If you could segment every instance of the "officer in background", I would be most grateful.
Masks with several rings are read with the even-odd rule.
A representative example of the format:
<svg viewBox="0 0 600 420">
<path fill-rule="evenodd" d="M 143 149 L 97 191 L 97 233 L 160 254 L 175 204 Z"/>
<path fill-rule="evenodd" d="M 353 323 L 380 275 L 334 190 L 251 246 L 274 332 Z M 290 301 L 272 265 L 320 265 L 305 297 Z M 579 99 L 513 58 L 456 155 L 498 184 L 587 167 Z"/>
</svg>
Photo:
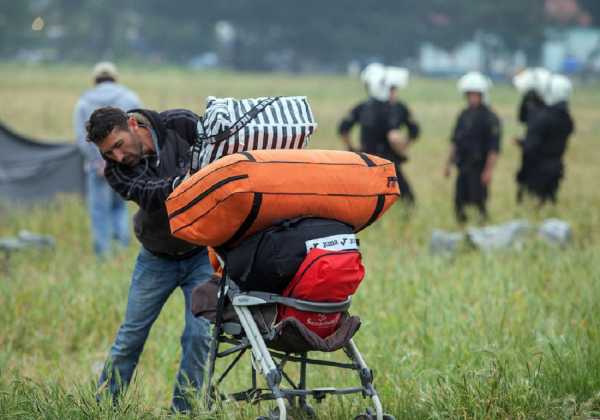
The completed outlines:
<svg viewBox="0 0 600 420">
<path fill-rule="evenodd" d="M 78 145 L 84 157 L 86 182 L 86 197 L 93 235 L 93 247 L 97 257 L 104 258 L 109 255 L 113 239 L 117 240 L 118 244 L 124 247 L 128 246 L 130 239 L 129 217 L 126 202 L 115 192 L 110 187 L 104 176 L 105 162 L 97 148 L 92 145 L 87 141 L 86 122 L 95 110 L 102 107 L 112 106 L 127 110 L 140 107 L 141 103 L 137 94 L 123 85 L 116 82 L 119 76 L 116 66 L 110 62 L 98 62 L 92 72 L 94 87 L 83 93 L 76 104 L 73 115 L 73 124 Z"/>
<path fill-rule="evenodd" d="M 572 91 L 572 84 L 567 77 L 560 75 L 551 75 L 544 97 L 544 102 L 546 106 L 534 114 L 528 122 L 527 132 L 524 140 L 519 143 L 522 148 L 524 159 L 528 165 L 527 170 L 523 175 L 522 181 L 526 191 L 539 199 L 541 205 L 548 201 L 555 203 L 560 182 L 563 177 L 564 171 L 563 157 L 566 150 L 569 136 L 574 132 L 574 123 L 569 111 L 568 101 Z"/>
<path fill-rule="evenodd" d="M 548 70 L 539 67 L 535 68 L 526 69 L 516 75 L 513 79 L 513 83 L 516 89 L 522 94 L 522 98 L 518 113 L 518 119 L 527 128 L 537 113 L 545 108 L 544 97 L 545 92 L 552 74 Z M 521 165 L 516 175 L 517 189 L 517 203 L 521 203 L 526 189 L 524 183 L 527 173 L 531 166 L 522 152 L 521 155 Z M 515 143 L 519 145 L 522 143 L 523 139 L 515 139 Z"/>
<path fill-rule="evenodd" d="M 360 77 L 366 85 L 369 96 L 368 100 L 358 104 L 342 120 L 339 126 L 339 135 L 348 150 L 354 151 L 351 140 L 350 132 L 355 124 L 361 125 L 360 139 L 360 151 L 379 156 L 394 162 L 396 169 L 401 196 L 404 202 L 410 205 L 414 204 L 415 197 L 410 185 L 402 173 L 400 165 L 407 160 L 406 153 L 410 144 L 419 137 L 419 126 L 414 120 L 408 107 L 397 98 L 397 89 L 407 86 L 409 74 L 406 69 L 390 67 L 384 67 L 379 64 L 372 64 L 364 70 Z M 407 134 L 402 130 L 406 127 Z"/>
<path fill-rule="evenodd" d="M 451 147 L 444 173 L 447 178 L 451 175 L 451 165 L 456 165 L 458 172 L 455 193 L 455 212 L 458 223 L 465 223 L 468 219 L 464 208 L 468 205 L 475 205 L 479 211 L 482 221 L 488 218 L 486 203 L 488 196 L 488 187 L 492 179 L 493 172 L 500 149 L 501 131 L 501 123 L 497 116 L 487 104 L 487 93 L 491 84 L 488 78 L 477 72 L 466 73 L 459 81 L 458 86 L 460 92 L 464 94 L 468 105 L 460 114 L 451 137 Z"/>
</svg>

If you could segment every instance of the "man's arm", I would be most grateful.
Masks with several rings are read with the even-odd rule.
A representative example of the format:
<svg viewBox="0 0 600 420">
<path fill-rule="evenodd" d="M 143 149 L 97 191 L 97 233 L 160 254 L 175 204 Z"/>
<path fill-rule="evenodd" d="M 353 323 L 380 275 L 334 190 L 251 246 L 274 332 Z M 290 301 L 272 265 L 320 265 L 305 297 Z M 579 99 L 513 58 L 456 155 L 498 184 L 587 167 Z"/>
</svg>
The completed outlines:
<svg viewBox="0 0 600 420">
<path fill-rule="evenodd" d="M 486 163 L 483 171 L 481 175 L 481 181 L 483 185 L 488 185 L 491 181 L 493 173 L 498 157 L 498 151 L 490 151 L 487 156 Z"/>
<path fill-rule="evenodd" d="M 409 108 L 403 105 L 405 112 L 406 117 L 405 118 L 405 123 L 407 127 L 408 131 L 408 137 L 410 141 L 416 141 L 420 134 L 420 128 L 419 124 L 415 121 Z"/>
<path fill-rule="evenodd" d="M 339 125 L 338 130 L 339 135 L 347 150 L 351 151 L 355 151 L 355 148 L 352 146 L 351 135 L 350 135 L 352 127 L 357 123 L 359 119 L 360 111 L 362 104 L 359 104 L 354 108 L 343 118 Z"/>
<path fill-rule="evenodd" d="M 456 145 L 459 133 L 462 128 L 463 122 L 463 113 L 461 113 L 457 119 L 456 123 L 452 132 L 450 140 L 450 148 L 449 153 L 444 166 L 444 175 L 447 179 L 451 175 L 451 171 L 452 165 L 456 163 L 456 154 L 457 150 Z"/>
<path fill-rule="evenodd" d="M 388 124 L 389 124 L 388 128 L 387 139 L 391 147 L 395 154 L 401 157 L 405 156 L 407 150 L 411 143 L 417 139 L 420 133 L 420 129 L 419 126 L 413 118 L 409 109 L 399 101 L 392 110 Z M 401 130 L 404 125 L 407 127 L 408 137 Z"/>
<path fill-rule="evenodd" d="M 451 143 L 449 152 L 444 168 L 444 175 L 447 179 L 451 174 L 451 168 L 455 161 L 455 158 L 456 148 L 454 143 Z"/>
<path fill-rule="evenodd" d="M 154 211 L 159 209 L 164 206 L 165 201 L 174 188 L 181 181 L 181 176 L 162 178 L 153 175 L 148 165 L 141 164 L 133 168 L 127 168 L 112 162 L 108 162 L 105 171 L 105 176 L 110 186 L 126 200 L 130 200 L 135 202 L 143 209 L 147 211 Z"/>
<path fill-rule="evenodd" d="M 488 151 L 484 168 L 481 175 L 481 181 L 483 185 L 488 185 L 491 181 L 493 173 L 498 157 L 500 151 L 501 137 L 501 123 L 497 116 L 491 114 L 490 119 L 490 127 Z"/>
</svg>

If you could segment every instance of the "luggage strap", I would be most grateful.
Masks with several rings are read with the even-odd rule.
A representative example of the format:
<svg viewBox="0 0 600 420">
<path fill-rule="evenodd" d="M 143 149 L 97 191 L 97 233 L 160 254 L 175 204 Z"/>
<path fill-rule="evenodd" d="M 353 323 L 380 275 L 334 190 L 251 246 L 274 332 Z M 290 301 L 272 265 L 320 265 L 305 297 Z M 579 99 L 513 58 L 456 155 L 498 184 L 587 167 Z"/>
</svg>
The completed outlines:
<svg viewBox="0 0 600 420">
<path fill-rule="evenodd" d="M 275 97 L 265 98 L 247 112 L 228 129 L 212 136 L 203 136 L 199 135 L 196 141 L 192 147 L 192 167 L 190 171 L 192 174 L 201 168 L 197 167 L 199 162 L 199 158 L 201 151 L 201 147 L 203 143 L 209 143 L 216 144 L 233 136 L 243 128 L 260 113 L 264 111 L 267 107 L 279 99 L 280 99 L 280 95 Z M 201 118 L 199 125 L 203 128 Z"/>
<path fill-rule="evenodd" d="M 212 136 L 198 136 L 198 142 L 218 143 L 232 136 L 242 129 L 246 125 L 269 106 L 280 98 L 280 96 L 276 96 L 274 97 L 266 98 L 253 107 L 239 119 L 227 130 Z"/>
</svg>

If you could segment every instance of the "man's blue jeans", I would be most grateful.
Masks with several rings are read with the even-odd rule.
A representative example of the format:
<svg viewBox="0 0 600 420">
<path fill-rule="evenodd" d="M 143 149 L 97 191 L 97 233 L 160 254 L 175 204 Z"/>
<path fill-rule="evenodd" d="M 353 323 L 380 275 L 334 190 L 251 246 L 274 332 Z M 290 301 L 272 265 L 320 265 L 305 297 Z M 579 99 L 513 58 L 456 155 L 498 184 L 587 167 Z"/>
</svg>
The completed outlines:
<svg viewBox="0 0 600 420">
<path fill-rule="evenodd" d="M 87 203 L 90 215 L 92 228 L 94 249 L 97 256 L 106 256 L 110 250 L 112 240 L 116 239 L 119 244 L 125 247 L 129 244 L 130 240 L 129 217 L 126 203 L 109 185 L 103 176 L 97 174 L 94 169 L 86 170 Z"/>
<path fill-rule="evenodd" d="M 203 382 L 205 361 L 208 353 L 210 339 L 209 322 L 202 318 L 195 318 L 191 312 L 191 291 L 198 285 L 208 280 L 213 271 L 209 262 L 206 249 L 188 259 L 176 261 L 155 256 L 142 247 L 137 259 L 129 292 L 125 319 L 118 332 L 107 362 L 99 380 L 99 387 L 108 382 L 108 390 L 115 399 L 123 388 L 127 387 L 131 380 L 151 327 L 171 293 L 180 286 L 185 299 L 185 326 L 181 337 L 182 357 L 173 396 L 172 408 L 177 411 L 189 411 L 190 404 L 187 398 L 190 390 L 198 396 Z"/>
</svg>

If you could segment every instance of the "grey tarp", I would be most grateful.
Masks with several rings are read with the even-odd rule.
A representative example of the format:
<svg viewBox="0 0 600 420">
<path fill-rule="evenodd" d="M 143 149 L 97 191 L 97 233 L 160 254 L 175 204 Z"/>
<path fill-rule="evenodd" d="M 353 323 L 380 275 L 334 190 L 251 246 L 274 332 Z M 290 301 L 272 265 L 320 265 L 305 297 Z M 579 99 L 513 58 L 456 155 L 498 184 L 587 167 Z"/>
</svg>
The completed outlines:
<svg viewBox="0 0 600 420">
<path fill-rule="evenodd" d="M 51 199 L 58 193 L 72 193 L 83 194 L 84 188 L 83 158 L 75 144 L 71 143 L 41 142 L 21 136 L 0 123 L 0 201 L 11 203 L 32 203 Z"/>
</svg>

